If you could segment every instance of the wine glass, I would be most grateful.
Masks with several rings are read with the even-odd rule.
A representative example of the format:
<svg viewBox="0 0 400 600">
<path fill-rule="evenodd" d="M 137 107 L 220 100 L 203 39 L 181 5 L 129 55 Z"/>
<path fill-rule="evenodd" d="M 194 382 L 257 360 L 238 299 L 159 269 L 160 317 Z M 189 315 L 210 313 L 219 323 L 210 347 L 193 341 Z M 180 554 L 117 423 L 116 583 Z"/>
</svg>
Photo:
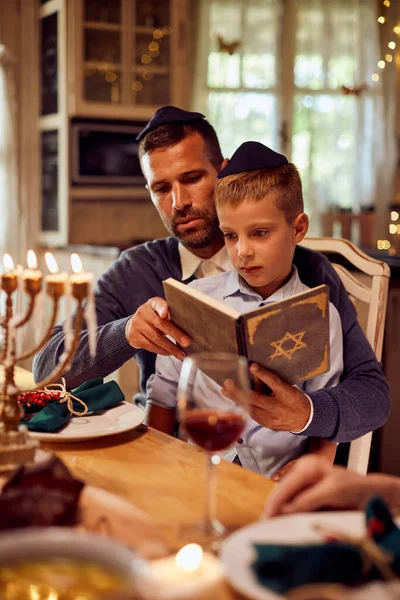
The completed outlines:
<svg viewBox="0 0 400 600">
<path fill-rule="evenodd" d="M 191 441 L 206 451 L 207 465 L 207 499 L 205 520 L 196 526 L 205 539 L 205 545 L 223 537 L 226 532 L 225 526 L 216 519 L 216 494 L 215 467 L 220 461 L 218 453 L 222 452 L 229 453 L 231 459 L 237 454 L 233 445 L 244 429 L 248 416 L 248 393 L 250 388 L 249 381 L 248 364 L 246 358 L 234 354 L 214 353 L 200 353 L 184 359 L 180 375 L 177 396 L 178 417 L 181 427 Z M 221 395 L 221 387 L 227 379 L 233 380 L 235 387 L 235 402 Z"/>
</svg>

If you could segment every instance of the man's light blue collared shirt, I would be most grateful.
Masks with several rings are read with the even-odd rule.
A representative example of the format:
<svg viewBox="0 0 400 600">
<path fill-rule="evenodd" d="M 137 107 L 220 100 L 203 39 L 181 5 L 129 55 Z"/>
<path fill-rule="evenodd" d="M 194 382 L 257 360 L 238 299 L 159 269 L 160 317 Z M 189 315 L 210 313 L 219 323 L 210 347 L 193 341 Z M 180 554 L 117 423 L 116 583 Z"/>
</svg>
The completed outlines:
<svg viewBox="0 0 400 600">
<path fill-rule="evenodd" d="M 223 457 L 231 461 L 238 455 L 243 467 L 270 476 L 290 461 L 305 453 L 307 445 L 307 436 L 293 434 L 289 432 L 271 430 L 260 425 L 249 417 L 244 432 L 235 445 L 224 452 Z M 189 285 L 216 299 L 224 302 L 242 314 L 266 304 L 287 298 L 308 289 L 299 279 L 297 269 L 293 266 L 292 276 L 289 281 L 271 296 L 265 300 L 247 285 L 235 270 L 193 281 Z M 147 402 L 166 408 L 174 409 L 176 405 L 176 393 L 182 363 L 174 357 L 158 355 L 156 363 L 156 373 L 149 378 L 147 386 Z M 307 393 L 319 389 L 336 385 L 343 369 L 342 331 L 340 317 L 335 307 L 330 302 L 330 357 L 331 367 L 329 372 L 304 382 L 299 383 L 298 387 Z M 230 406 L 232 401 L 224 397 L 220 392 L 221 387 L 205 375 L 201 378 L 196 379 L 196 385 L 202 388 L 199 395 L 204 399 L 204 407 L 221 406 Z"/>
</svg>

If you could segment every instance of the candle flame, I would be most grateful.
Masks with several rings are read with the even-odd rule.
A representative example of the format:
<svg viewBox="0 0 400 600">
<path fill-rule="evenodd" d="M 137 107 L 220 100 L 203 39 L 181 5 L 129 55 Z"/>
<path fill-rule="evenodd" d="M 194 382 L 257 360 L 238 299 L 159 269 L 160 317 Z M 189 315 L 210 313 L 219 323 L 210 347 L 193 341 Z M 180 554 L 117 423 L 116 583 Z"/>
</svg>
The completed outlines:
<svg viewBox="0 0 400 600">
<path fill-rule="evenodd" d="M 56 261 L 52 254 L 50 252 L 46 252 L 45 254 L 45 258 L 47 266 L 50 272 L 54 274 L 59 272 L 58 266 Z"/>
<path fill-rule="evenodd" d="M 34 600 L 40 600 L 40 594 L 38 586 L 32 584 L 31 583 L 29 587 L 31 594 L 31 599 Z"/>
<path fill-rule="evenodd" d="M 200 545 L 192 543 L 185 546 L 178 552 L 175 558 L 176 564 L 185 571 L 192 572 L 196 570 L 199 566 L 202 560 L 203 551 Z"/>
<path fill-rule="evenodd" d="M 6 272 L 8 272 L 14 269 L 14 263 L 10 255 L 8 254 L 4 254 L 3 258 L 3 262 Z"/>
<path fill-rule="evenodd" d="M 33 250 L 28 250 L 27 257 L 27 262 L 29 269 L 37 269 L 37 261 L 35 253 Z"/>
<path fill-rule="evenodd" d="M 77 253 L 72 253 L 70 258 L 71 262 L 71 266 L 74 273 L 78 273 L 82 272 L 83 268 L 82 266 L 82 262 L 80 258 Z"/>
</svg>

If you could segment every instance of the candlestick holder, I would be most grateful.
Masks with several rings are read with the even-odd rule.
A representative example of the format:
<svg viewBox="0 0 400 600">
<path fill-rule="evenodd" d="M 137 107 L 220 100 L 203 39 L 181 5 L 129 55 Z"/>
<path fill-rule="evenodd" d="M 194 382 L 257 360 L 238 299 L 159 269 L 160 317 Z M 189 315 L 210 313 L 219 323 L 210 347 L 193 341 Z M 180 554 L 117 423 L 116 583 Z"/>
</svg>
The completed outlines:
<svg viewBox="0 0 400 600">
<path fill-rule="evenodd" d="M 4 369 L 4 379 L 0 388 L 0 472 L 7 471 L 23 464 L 34 462 L 36 451 L 39 445 L 37 441 L 30 438 L 26 426 L 19 424 L 24 415 L 23 409 L 18 400 L 18 395 L 25 390 L 20 389 L 16 386 L 14 376 L 15 365 L 37 353 L 46 344 L 50 337 L 57 318 L 60 300 L 65 291 L 65 281 L 47 281 L 47 293 L 52 301 L 52 311 L 50 320 L 41 341 L 29 350 L 17 355 L 15 340 L 15 332 L 31 321 L 34 311 L 36 300 L 42 286 L 42 278 L 40 274 L 34 278 L 30 277 L 24 278 L 24 292 L 28 295 L 29 300 L 25 313 L 19 314 L 14 314 L 13 301 L 13 295 L 18 289 L 18 276 L 14 273 L 6 273 L 0 276 L 1 288 L 6 295 L 5 310 L 4 314 L 0 316 L 0 326 L 4 331 L 4 340 L 0 360 L 0 364 Z M 44 387 L 59 380 L 70 364 L 78 346 L 80 332 L 82 328 L 84 311 L 83 302 L 88 294 L 87 284 L 85 290 L 82 283 L 78 286 L 71 284 L 71 291 L 72 295 L 76 301 L 76 312 L 72 328 L 72 340 L 61 356 L 57 365 L 47 378 L 37 383 L 33 391 Z"/>
</svg>

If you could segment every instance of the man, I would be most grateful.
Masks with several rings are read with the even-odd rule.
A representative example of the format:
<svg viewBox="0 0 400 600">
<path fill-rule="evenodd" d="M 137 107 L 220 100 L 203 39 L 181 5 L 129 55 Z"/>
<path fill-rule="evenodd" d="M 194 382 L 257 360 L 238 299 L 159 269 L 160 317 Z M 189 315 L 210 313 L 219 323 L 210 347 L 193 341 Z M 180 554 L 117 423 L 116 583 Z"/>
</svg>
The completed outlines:
<svg viewBox="0 0 400 600">
<path fill-rule="evenodd" d="M 173 355 L 183 360 L 185 353 L 164 336 L 169 335 L 184 347 L 191 342 L 168 320 L 168 308 L 163 298 L 162 280 L 171 277 L 187 282 L 195 278 L 217 273 L 230 268 L 216 214 L 213 197 L 217 174 L 229 162 L 223 159 L 215 132 L 201 114 L 183 111 L 174 107 L 160 108 L 139 136 L 141 165 L 152 200 L 171 236 L 165 239 L 146 243 L 123 252 L 120 257 L 99 280 L 96 289 L 96 307 L 98 322 L 97 356 L 91 360 L 88 349 L 88 333 L 83 331 L 70 373 L 66 377 L 68 386 L 73 387 L 96 376 L 106 376 L 134 356 L 140 367 L 140 385 L 143 393 L 148 378 L 154 371 L 156 354 Z M 326 258 L 299 246 L 294 258 L 301 280 L 311 288 L 326 282 L 330 287 L 331 300 L 340 313 L 344 339 L 344 370 L 341 383 L 337 387 L 310 393 L 310 402 L 298 397 L 303 393 L 259 366 L 257 374 L 272 390 L 272 396 L 253 393 L 251 401 L 259 410 L 261 424 L 277 430 L 286 430 L 290 420 L 292 430 L 301 431 L 304 435 L 340 441 L 349 441 L 382 425 L 387 417 L 390 403 L 388 386 L 373 353 L 358 324 L 355 311 L 339 279 Z M 49 342 L 36 356 L 34 364 L 34 379 L 39 380 L 53 369 L 63 351 L 63 327 L 57 325 Z"/>
</svg>

